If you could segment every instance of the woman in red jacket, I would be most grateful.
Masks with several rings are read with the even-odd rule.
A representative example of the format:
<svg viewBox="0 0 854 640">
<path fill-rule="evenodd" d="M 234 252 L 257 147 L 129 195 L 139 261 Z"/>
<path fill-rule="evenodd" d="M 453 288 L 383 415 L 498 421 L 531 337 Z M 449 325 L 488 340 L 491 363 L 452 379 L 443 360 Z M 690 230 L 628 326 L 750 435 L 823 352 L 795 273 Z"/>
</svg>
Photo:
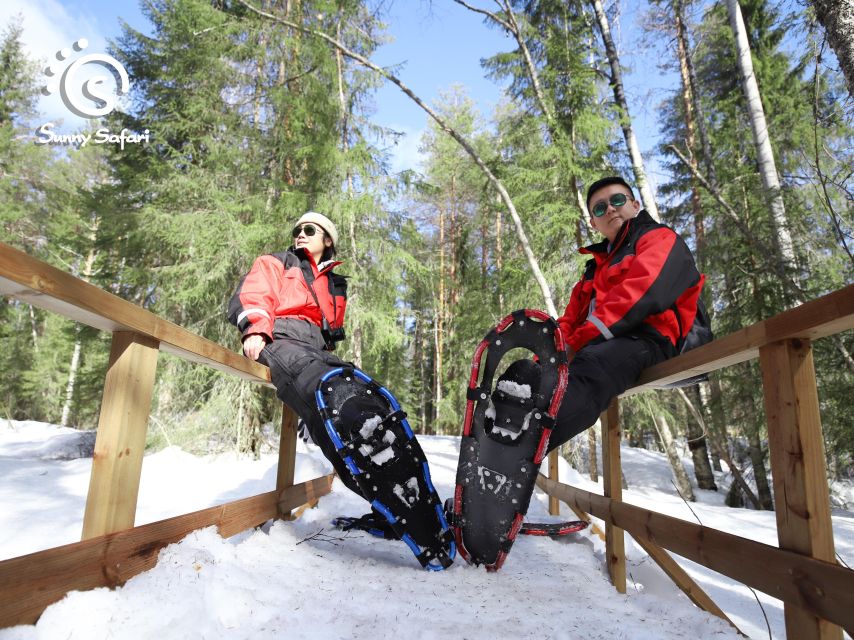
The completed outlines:
<svg viewBox="0 0 854 640">
<path fill-rule="evenodd" d="M 334 258 L 338 235 L 334 224 L 324 215 L 310 211 L 298 220 L 293 230 L 294 246 L 285 252 L 260 256 L 242 280 L 230 302 L 229 319 L 242 333 L 244 354 L 269 366 L 278 397 L 303 419 L 311 435 L 347 487 L 370 502 L 373 511 L 360 518 L 336 518 L 336 525 L 344 529 L 357 527 L 405 542 L 422 566 L 435 571 L 450 567 L 455 555 L 454 540 L 430 477 L 428 463 L 397 401 L 389 391 L 360 371 L 331 353 L 336 343 L 344 338 L 343 323 L 346 301 L 346 279 L 334 273 Z"/>
<path fill-rule="evenodd" d="M 228 319 L 241 331 L 245 356 L 269 366 L 278 397 L 303 419 L 313 439 L 333 465 L 342 481 L 352 490 L 361 495 L 359 488 L 326 432 L 313 399 L 318 379 L 331 368 L 354 365 L 345 362 L 332 353 L 336 343 L 344 338 L 343 322 L 346 305 L 346 278 L 335 273 L 333 269 L 342 263 L 334 260 L 338 234 L 335 226 L 324 214 L 309 212 L 300 217 L 293 229 L 294 245 L 284 252 L 263 255 L 257 258 L 249 271 L 240 281 L 229 305 Z"/>
</svg>

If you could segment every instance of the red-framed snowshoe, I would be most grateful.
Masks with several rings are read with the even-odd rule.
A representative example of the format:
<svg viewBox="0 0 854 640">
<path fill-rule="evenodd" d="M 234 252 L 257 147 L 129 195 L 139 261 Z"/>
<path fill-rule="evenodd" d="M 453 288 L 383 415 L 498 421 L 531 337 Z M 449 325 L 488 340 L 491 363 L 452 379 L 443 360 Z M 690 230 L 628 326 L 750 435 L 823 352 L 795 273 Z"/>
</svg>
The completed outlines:
<svg viewBox="0 0 854 640">
<path fill-rule="evenodd" d="M 470 563 L 486 565 L 487 570 L 494 571 L 500 568 L 522 528 L 540 465 L 546 452 L 555 416 L 560 405 L 567 382 L 567 360 L 565 343 L 555 320 L 541 310 L 517 310 L 506 317 L 486 335 L 475 351 L 469 384 L 451 521 L 460 554 Z M 492 388 L 495 374 L 503 355 L 514 348 L 526 348 L 537 359 L 521 359 L 511 363 Z"/>
</svg>

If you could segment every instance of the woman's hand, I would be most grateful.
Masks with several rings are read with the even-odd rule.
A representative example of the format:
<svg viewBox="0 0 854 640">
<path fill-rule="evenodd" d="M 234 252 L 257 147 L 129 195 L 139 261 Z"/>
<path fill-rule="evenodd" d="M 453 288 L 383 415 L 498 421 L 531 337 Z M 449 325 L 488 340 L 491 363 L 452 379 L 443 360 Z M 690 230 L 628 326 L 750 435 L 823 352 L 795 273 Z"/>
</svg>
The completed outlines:
<svg viewBox="0 0 854 640">
<path fill-rule="evenodd" d="M 243 351 L 246 356 L 253 360 L 257 360 L 261 352 L 266 345 L 266 340 L 264 336 L 260 334 L 253 334 L 246 338 L 243 343 Z"/>
</svg>

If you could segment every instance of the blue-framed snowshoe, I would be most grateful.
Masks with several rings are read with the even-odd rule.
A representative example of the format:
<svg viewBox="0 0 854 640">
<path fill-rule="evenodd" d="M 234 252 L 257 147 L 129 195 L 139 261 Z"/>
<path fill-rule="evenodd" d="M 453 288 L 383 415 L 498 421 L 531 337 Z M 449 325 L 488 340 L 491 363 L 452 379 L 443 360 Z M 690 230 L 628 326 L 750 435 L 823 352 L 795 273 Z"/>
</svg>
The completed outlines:
<svg viewBox="0 0 854 640">
<path fill-rule="evenodd" d="M 339 367 L 328 372 L 321 378 L 316 391 L 316 402 L 331 440 L 375 512 L 383 516 L 394 534 L 382 537 L 397 537 L 407 544 L 423 567 L 437 571 L 450 567 L 456 554 L 456 545 L 439 498 L 432 483 L 427 459 L 415 437 L 398 402 L 390 392 L 357 368 Z"/>
</svg>

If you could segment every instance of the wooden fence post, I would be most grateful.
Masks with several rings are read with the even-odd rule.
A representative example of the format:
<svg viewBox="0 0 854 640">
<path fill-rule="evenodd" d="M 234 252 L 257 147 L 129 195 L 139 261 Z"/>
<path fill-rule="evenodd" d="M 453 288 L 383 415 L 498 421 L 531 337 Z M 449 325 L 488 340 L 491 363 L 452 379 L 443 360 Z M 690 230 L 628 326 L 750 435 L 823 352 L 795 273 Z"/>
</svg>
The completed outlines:
<svg viewBox="0 0 854 640">
<path fill-rule="evenodd" d="M 287 405 L 283 404 L 277 473 L 276 492 L 278 497 L 286 489 L 294 485 L 295 462 L 297 434 L 297 414 Z M 290 512 L 286 513 L 279 512 L 279 518 L 290 519 Z"/>
<path fill-rule="evenodd" d="M 760 355 L 774 492 L 779 547 L 834 564 L 835 556 L 823 441 L 811 343 L 808 339 L 791 339 L 760 347 Z M 787 603 L 784 607 L 787 638 L 814 638 L 842 640 L 841 628 L 817 617 L 799 606 Z M 811 591 L 807 587 L 800 592 L 807 603 L 812 597 Z"/>
<path fill-rule="evenodd" d="M 123 530 L 134 526 L 142 463 L 154 384 L 159 345 L 157 340 L 132 332 L 114 332 L 102 401 L 83 525 L 82 540 Z"/>
<path fill-rule="evenodd" d="M 604 495 L 616 501 L 622 501 L 622 481 L 620 446 L 619 401 L 615 397 L 608 408 L 601 414 L 602 430 L 603 482 Z M 606 555 L 609 571 L 614 585 L 618 592 L 622 594 L 626 593 L 626 576 L 624 534 L 623 529 L 606 522 Z"/>
<path fill-rule="evenodd" d="M 558 458 L 558 450 L 557 448 L 548 453 L 548 460 L 549 478 L 557 482 L 559 481 Z M 558 498 L 549 495 L 549 515 L 559 515 L 560 511 L 560 504 Z"/>
</svg>

